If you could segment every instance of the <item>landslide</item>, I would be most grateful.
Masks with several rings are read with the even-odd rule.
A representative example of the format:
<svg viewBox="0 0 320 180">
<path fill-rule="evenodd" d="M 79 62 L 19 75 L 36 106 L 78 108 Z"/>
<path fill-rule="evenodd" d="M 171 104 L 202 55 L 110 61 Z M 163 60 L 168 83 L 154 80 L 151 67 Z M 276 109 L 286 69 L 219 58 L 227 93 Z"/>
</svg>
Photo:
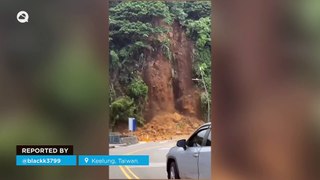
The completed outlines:
<svg viewBox="0 0 320 180">
<path fill-rule="evenodd" d="M 172 85 L 172 77 L 171 73 L 172 67 L 169 61 L 161 54 L 163 53 L 158 53 L 155 59 L 148 62 L 147 66 L 143 74 L 144 81 L 148 86 L 148 99 L 146 107 L 144 114 L 146 120 L 149 120 L 159 113 L 163 113 L 165 112 L 172 113 L 176 111 L 175 107 L 175 103 L 173 90 Z"/>
<path fill-rule="evenodd" d="M 169 38 L 171 42 L 171 51 L 173 52 L 174 60 L 173 62 L 175 74 L 173 85 L 175 97 L 175 106 L 178 111 L 185 115 L 188 115 L 194 117 L 201 118 L 201 112 L 200 108 L 201 104 L 200 99 L 200 91 L 195 85 L 192 79 L 193 52 L 194 50 L 193 42 L 187 37 L 185 30 L 178 22 L 174 22 L 172 26 L 172 33 L 169 34 Z"/>
<path fill-rule="evenodd" d="M 150 121 L 144 126 L 140 128 L 135 132 L 134 131 L 134 135 L 138 137 L 139 141 L 153 141 L 166 140 L 177 139 L 178 137 L 182 137 L 189 136 L 197 128 L 204 122 L 194 117 L 186 116 L 180 114 L 176 112 L 173 113 L 165 113 L 157 115 Z M 130 134 L 130 133 L 126 131 L 127 132 L 123 132 L 123 134 Z"/>
<path fill-rule="evenodd" d="M 174 22 L 172 26 L 170 27 L 161 22 L 156 23 L 159 24 L 171 30 L 165 37 L 157 37 L 160 38 L 166 38 L 170 40 L 170 50 L 173 54 L 173 59 L 171 60 L 164 56 L 162 52 L 157 52 L 149 55 L 145 69 L 143 71 L 143 78 L 148 87 L 148 100 L 144 112 L 144 116 L 147 121 L 145 125 L 137 130 L 136 135 L 140 140 L 158 140 L 171 139 L 178 135 L 189 135 L 199 126 L 204 123 L 201 119 L 200 104 L 200 90 L 195 85 L 192 79 L 193 49 L 193 42 L 187 38 L 185 31 L 178 22 Z"/>
</svg>

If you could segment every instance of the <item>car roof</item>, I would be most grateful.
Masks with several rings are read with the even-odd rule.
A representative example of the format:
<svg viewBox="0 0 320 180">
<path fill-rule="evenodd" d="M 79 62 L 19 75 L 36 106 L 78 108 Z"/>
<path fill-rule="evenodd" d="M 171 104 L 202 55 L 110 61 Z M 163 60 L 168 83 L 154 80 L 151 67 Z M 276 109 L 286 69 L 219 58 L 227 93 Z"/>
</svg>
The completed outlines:
<svg viewBox="0 0 320 180">
<path fill-rule="evenodd" d="M 210 126 L 211 124 L 211 122 L 208 122 L 200 126 L 201 127 Z"/>
</svg>

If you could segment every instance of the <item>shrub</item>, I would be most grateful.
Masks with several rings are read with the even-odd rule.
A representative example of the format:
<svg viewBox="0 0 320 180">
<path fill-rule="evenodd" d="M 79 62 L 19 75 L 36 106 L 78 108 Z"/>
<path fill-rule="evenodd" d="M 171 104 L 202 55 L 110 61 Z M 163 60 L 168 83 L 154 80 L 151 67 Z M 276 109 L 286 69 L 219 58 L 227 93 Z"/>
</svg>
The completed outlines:
<svg viewBox="0 0 320 180">
<path fill-rule="evenodd" d="M 117 123 L 122 121 L 123 122 L 127 121 L 129 117 L 134 117 L 136 109 L 137 109 L 135 105 L 133 100 L 129 97 L 128 96 L 118 97 L 115 101 L 112 102 L 110 106 L 111 120 L 111 127 L 115 126 Z"/>
<path fill-rule="evenodd" d="M 131 84 L 130 83 L 128 90 L 129 88 L 129 93 L 130 97 L 134 98 L 136 100 L 140 100 L 138 99 L 145 100 L 147 97 L 148 91 L 148 87 L 141 78 L 142 77 L 136 77 Z"/>
</svg>

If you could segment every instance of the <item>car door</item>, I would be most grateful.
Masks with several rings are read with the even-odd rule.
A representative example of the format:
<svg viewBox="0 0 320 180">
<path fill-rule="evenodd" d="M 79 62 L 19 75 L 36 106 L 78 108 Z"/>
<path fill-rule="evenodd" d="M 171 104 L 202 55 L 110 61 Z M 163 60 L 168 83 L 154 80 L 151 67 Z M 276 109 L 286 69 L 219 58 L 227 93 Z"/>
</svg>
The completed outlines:
<svg viewBox="0 0 320 180">
<path fill-rule="evenodd" d="M 199 155 L 199 161 L 198 165 L 199 171 L 199 179 L 211 179 L 211 128 L 209 128 L 206 137 L 205 141 L 203 145 L 200 150 Z"/>
<path fill-rule="evenodd" d="M 202 144 L 205 137 L 206 132 L 207 128 L 201 128 L 191 136 L 187 142 L 187 146 L 186 150 L 181 153 L 179 157 L 178 164 L 179 174 L 181 178 L 182 178 L 198 179 L 199 175 L 198 167 L 199 153 Z"/>
</svg>

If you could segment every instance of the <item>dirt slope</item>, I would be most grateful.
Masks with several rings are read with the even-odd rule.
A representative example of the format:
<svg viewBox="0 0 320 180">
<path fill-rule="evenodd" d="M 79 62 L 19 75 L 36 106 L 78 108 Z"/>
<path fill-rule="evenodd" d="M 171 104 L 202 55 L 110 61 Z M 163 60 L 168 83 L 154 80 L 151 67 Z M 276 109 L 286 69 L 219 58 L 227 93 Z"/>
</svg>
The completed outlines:
<svg viewBox="0 0 320 180">
<path fill-rule="evenodd" d="M 175 101 L 176 109 L 180 112 L 184 114 L 200 118 L 201 114 L 200 113 L 200 97 L 199 92 L 195 86 L 193 80 L 192 81 L 193 49 L 194 49 L 192 41 L 188 39 L 184 29 L 183 29 L 179 23 L 175 22 L 172 26 L 173 32 L 168 34 L 171 41 L 171 50 L 174 56 L 174 60 L 173 65 L 174 63 L 175 76 L 173 84 L 175 97 Z"/>
<path fill-rule="evenodd" d="M 172 62 L 164 56 L 162 52 L 156 52 L 149 54 L 146 67 L 143 71 L 143 77 L 149 89 L 148 96 L 148 101 L 144 112 L 144 116 L 147 121 L 145 126 L 137 130 L 136 134 L 140 140 L 146 139 L 151 140 L 156 140 L 171 139 L 177 135 L 188 135 L 204 122 L 200 120 L 200 90 L 197 89 L 192 79 L 193 42 L 188 39 L 184 30 L 177 21 L 170 27 L 160 22 L 157 23 L 172 30 L 164 37 L 158 37 L 161 38 L 168 38 L 171 43 L 170 49 L 173 54 Z"/>
<path fill-rule="evenodd" d="M 200 106 L 200 92 L 196 87 L 192 79 L 193 49 L 193 42 L 187 38 L 185 31 L 177 21 L 171 26 L 157 22 L 157 23 L 170 30 L 172 30 L 164 37 L 162 36 L 157 38 L 166 38 L 170 40 L 170 49 L 173 55 L 173 59 L 171 61 L 164 57 L 163 52 L 155 52 L 148 56 L 148 62 L 143 72 L 144 80 L 149 87 L 148 100 L 144 115 L 146 120 L 150 120 L 159 113 L 168 112 L 168 113 L 177 112 L 181 113 L 181 114 L 199 118 L 201 117 Z"/>
<path fill-rule="evenodd" d="M 144 114 L 145 115 L 145 119 L 150 120 L 156 115 L 160 113 L 167 112 L 171 113 L 175 112 L 175 104 L 173 91 L 172 84 L 172 78 L 171 71 L 172 67 L 169 61 L 163 57 L 162 53 L 159 53 L 154 60 L 148 62 L 148 63 L 143 75 L 145 83 L 148 85 L 148 100 Z"/>
</svg>

